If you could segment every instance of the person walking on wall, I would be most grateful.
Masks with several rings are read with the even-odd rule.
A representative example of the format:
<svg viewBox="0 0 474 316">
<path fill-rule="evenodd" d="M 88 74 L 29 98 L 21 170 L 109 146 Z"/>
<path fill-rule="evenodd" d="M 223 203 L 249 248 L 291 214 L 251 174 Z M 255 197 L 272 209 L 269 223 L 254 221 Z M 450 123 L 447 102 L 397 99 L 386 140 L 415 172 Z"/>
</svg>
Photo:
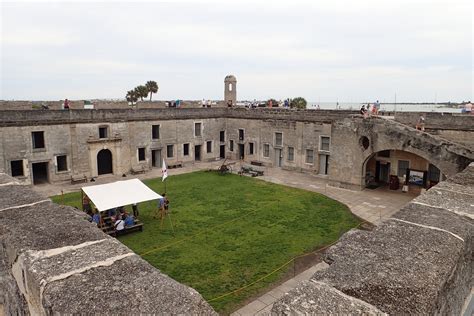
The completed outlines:
<svg viewBox="0 0 474 316">
<path fill-rule="evenodd" d="M 421 116 L 420 114 L 420 116 L 417 122 L 416 129 L 419 130 L 424 131 L 425 129 L 425 119 L 422 114 Z"/>
<path fill-rule="evenodd" d="M 69 100 L 67 99 L 65 99 L 64 104 L 64 106 L 63 104 L 65 110 L 69 110 L 70 108 Z"/>
</svg>

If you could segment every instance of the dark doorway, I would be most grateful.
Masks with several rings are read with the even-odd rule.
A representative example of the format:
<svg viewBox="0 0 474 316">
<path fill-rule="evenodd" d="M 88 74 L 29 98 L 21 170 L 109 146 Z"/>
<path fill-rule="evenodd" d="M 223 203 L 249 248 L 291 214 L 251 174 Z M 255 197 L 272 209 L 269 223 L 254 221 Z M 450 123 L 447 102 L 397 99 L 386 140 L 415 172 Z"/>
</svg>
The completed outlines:
<svg viewBox="0 0 474 316">
<path fill-rule="evenodd" d="M 162 167 L 161 149 L 156 149 L 158 150 L 152 150 L 152 167 Z"/>
<path fill-rule="evenodd" d="M 39 163 L 32 163 L 33 177 L 33 184 L 38 185 L 36 184 L 41 184 L 48 183 L 48 162 L 41 162 Z"/>
<path fill-rule="evenodd" d="M 221 159 L 225 159 L 225 145 L 220 145 L 220 157 Z"/>
<path fill-rule="evenodd" d="M 244 144 L 238 144 L 239 152 L 239 159 L 242 160 L 245 158 L 245 148 Z"/>
<path fill-rule="evenodd" d="M 200 161 L 201 159 L 201 145 L 195 145 L 195 161 Z"/>
<path fill-rule="evenodd" d="M 389 182 L 390 168 L 390 163 L 381 163 L 380 161 L 376 161 L 376 169 L 375 180 L 378 182 L 384 183 L 388 183 Z"/>
<path fill-rule="evenodd" d="M 107 174 L 113 173 L 112 156 L 112 154 L 109 149 L 104 149 L 99 151 L 97 155 L 97 159 L 98 175 Z"/>
</svg>

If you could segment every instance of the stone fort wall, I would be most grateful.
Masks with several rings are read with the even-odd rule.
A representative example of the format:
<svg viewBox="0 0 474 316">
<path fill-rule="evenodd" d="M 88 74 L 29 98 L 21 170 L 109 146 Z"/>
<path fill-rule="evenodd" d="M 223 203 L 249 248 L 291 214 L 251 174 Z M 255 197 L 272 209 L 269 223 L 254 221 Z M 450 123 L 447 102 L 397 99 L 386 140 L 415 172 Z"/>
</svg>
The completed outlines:
<svg viewBox="0 0 474 316">
<path fill-rule="evenodd" d="M 21 184 L 5 174 L 0 175 L 0 315 L 87 315 L 92 314 L 115 315 L 150 314 L 217 315 L 209 304 L 193 289 L 177 282 L 153 267 L 115 239 L 98 230 L 96 226 L 86 220 L 84 213 L 73 208 L 55 204 L 45 197 L 36 193 L 29 187 Z"/>
<path fill-rule="evenodd" d="M 282 315 L 311 314 L 348 314 L 441 315 L 461 315 L 463 308 L 467 308 L 467 301 L 474 284 L 474 162 L 464 171 L 437 185 L 415 199 L 390 218 L 371 231 L 352 230 L 345 234 L 336 245 L 329 248 L 324 260 L 330 265 L 327 269 L 315 273 L 310 280 L 300 284 L 274 304 L 272 314 Z"/>
<path fill-rule="evenodd" d="M 265 109 L 193 108 L 181 109 L 136 109 L 76 110 L 64 111 L 58 110 L 0 111 L 0 170 L 11 175 L 11 161 L 21 161 L 25 173 L 17 178 L 31 184 L 33 163 L 48 162 L 48 177 L 50 182 L 65 181 L 77 176 L 96 177 L 98 173 L 97 166 L 97 155 L 100 150 L 110 150 L 113 158 L 113 173 L 119 175 L 160 166 L 163 158 L 169 163 L 191 163 L 198 159 L 202 161 L 211 161 L 225 157 L 235 159 L 243 158 L 245 162 L 258 161 L 265 165 L 313 173 L 329 178 L 333 184 L 353 188 L 361 188 L 364 176 L 363 165 L 368 156 L 379 150 L 394 149 L 412 152 L 430 161 L 436 161 L 443 174 L 451 175 L 463 168 L 474 158 L 472 150 L 454 150 L 452 145 L 443 147 L 444 141 L 434 137 L 428 137 L 393 121 L 377 119 L 353 121 L 358 115 L 352 111 Z M 38 149 L 33 148 L 32 132 L 44 132 L 45 147 Z M 371 139 L 371 148 L 367 151 L 360 150 L 359 137 L 367 134 Z M 67 156 L 67 170 L 58 170 L 57 156 Z M 154 124 L 159 126 L 159 138 L 153 138 L 152 131 Z M 107 128 L 107 137 L 99 138 L 99 128 Z M 144 150 L 144 159 L 139 159 L 139 150 Z M 470 131 L 448 130 L 465 134 Z M 198 158 L 195 151 L 196 146 L 200 146 Z M 448 127 L 455 124 L 447 121 Z M 443 148 L 449 148 L 448 152 L 443 152 Z M 200 133 L 195 132 L 198 125 Z"/>
</svg>

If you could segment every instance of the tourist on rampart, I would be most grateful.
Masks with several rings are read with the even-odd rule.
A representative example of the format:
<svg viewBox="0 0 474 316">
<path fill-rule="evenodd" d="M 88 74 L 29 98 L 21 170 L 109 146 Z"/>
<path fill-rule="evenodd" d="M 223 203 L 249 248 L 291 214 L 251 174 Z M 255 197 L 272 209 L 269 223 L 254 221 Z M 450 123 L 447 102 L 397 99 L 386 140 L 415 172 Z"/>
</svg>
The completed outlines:
<svg viewBox="0 0 474 316">
<path fill-rule="evenodd" d="M 416 129 L 419 130 L 424 131 L 425 129 L 425 119 L 422 114 L 419 118 L 416 125 Z"/>
<path fill-rule="evenodd" d="M 69 110 L 70 109 L 69 100 L 67 99 L 65 99 L 64 104 L 63 106 L 65 110 Z"/>
<path fill-rule="evenodd" d="M 363 115 L 364 118 L 368 117 L 367 116 L 367 110 L 364 105 L 362 105 L 360 110 L 360 114 Z"/>
<path fill-rule="evenodd" d="M 375 115 L 378 115 L 379 114 L 380 106 L 379 100 L 376 100 L 375 105 L 374 103 Z"/>
</svg>

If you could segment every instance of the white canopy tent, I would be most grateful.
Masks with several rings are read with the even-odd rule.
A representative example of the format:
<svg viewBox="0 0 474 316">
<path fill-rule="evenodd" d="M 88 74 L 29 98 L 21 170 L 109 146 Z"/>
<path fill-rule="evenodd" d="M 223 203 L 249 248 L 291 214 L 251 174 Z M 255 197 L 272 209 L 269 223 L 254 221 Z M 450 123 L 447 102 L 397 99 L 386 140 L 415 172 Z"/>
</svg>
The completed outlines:
<svg viewBox="0 0 474 316">
<path fill-rule="evenodd" d="M 122 206 L 134 204 L 146 201 L 161 199 L 163 197 L 153 191 L 138 179 L 130 179 L 132 180 L 120 181 L 107 184 L 84 187 L 81 189 L 89 198 L 100 212 L 110 209 Z"/>
</svg>

